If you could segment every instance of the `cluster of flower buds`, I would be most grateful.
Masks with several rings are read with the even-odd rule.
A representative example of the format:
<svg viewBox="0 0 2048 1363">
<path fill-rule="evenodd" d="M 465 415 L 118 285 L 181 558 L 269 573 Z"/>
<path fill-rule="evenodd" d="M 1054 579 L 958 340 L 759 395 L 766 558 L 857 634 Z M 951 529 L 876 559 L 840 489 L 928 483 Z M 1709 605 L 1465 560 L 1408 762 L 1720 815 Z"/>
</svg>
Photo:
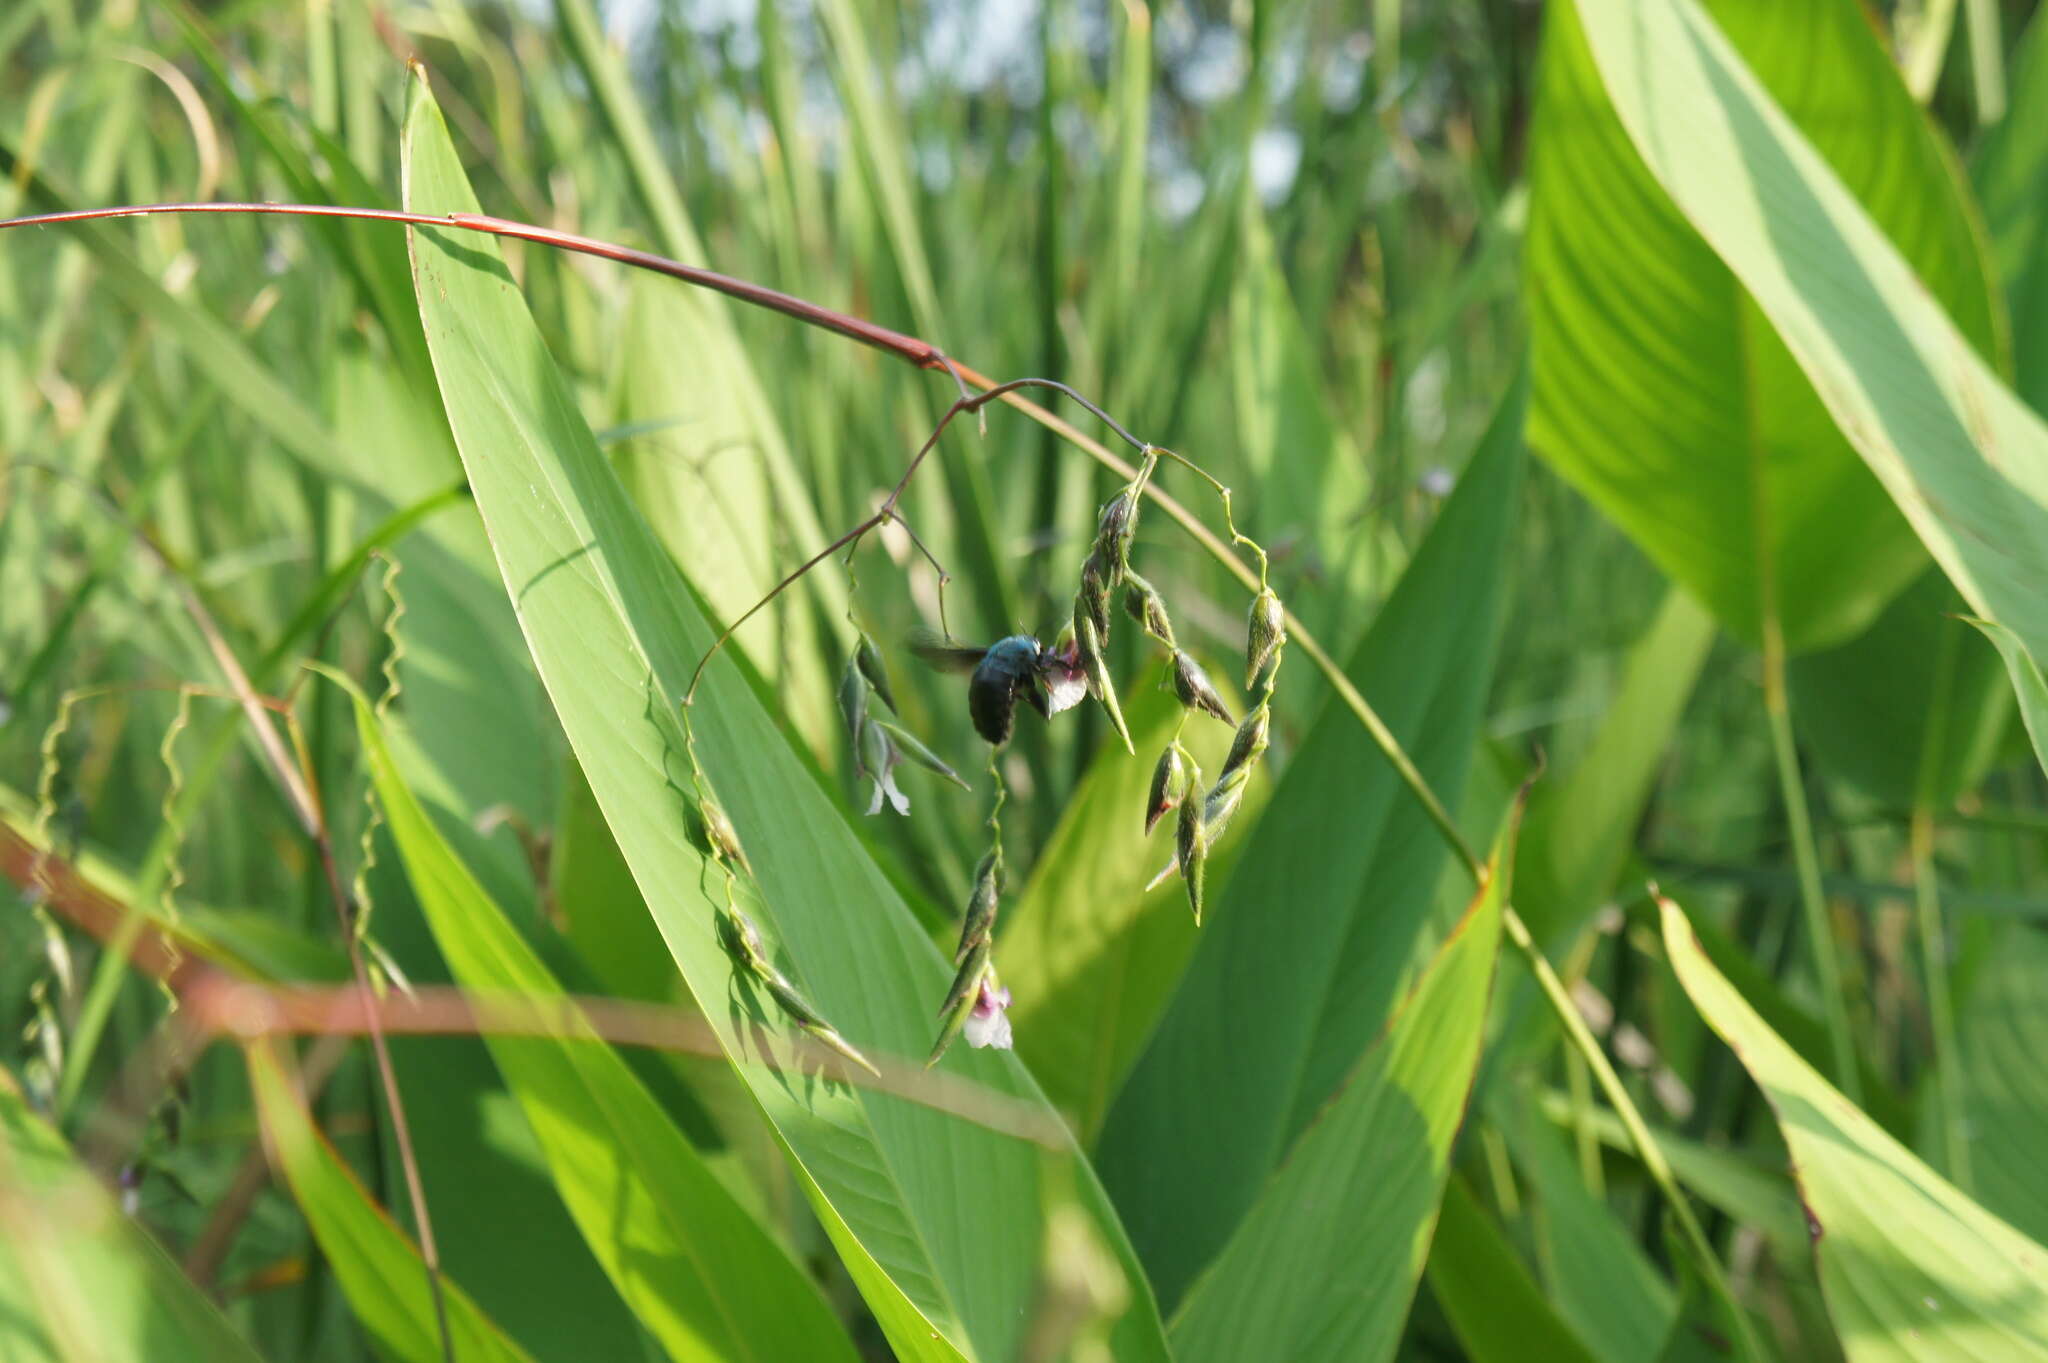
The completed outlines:
<svg viewBox="0 0 2048 1363">
<path fill-rule="evenodd" d="M 1148 794 L 1145 829 L 1148 835 L 1165 814 L 1178 806 L 1175 859 L 1153 879 L 1153 886 L 1177 871 L 1183 879 L 1194 919 L 1199 924 L 1203 913 L 1204 873 L 1208 852 L 1240 804 L 1253 767 L 1269 746 L 1271 720 L 1270 703 L 1285 639 L 1285 614 L 1277 595 L 1263 586 L 1250 607 L 1248 621 L 1246 685 L 1251 707 L 1236 732 L 1217 781 L 1198 802 L 1194 796 L 1201 786 L 1202 774 L 1176 738 L 1157 764 Z M 1177 697 L 1191 710 L 1199 709 L 1226 722 L 1234 722 L 1206 676 L 1188 655 L 1176 650 L 1174 684 Z"/>
<path fill-rule="evenodd" d="M 944 1021 L 926 1067 L 937 1062 L 963 1030 L 971 1046 L 1010 1049 L 1013 1033 L 1006 1012 L 1010 1002 L 1009 991 L 1000 985 L 993 960 L 993 934 L 1005 873 L 1000 840 L 977 864 L 955 955 L 956 976 L 938 1013 Z"/>
<path fill-rule="evenodd" d="M 732 959 L 769 994 L 792 1025 L 837 1054 L 873 1074 L 878 1073 L 872 1063 L 821 1016 L 818 1011 L 771 961 L 755 926 L 735 904 L 729 903 L 717 918 L 720 943 Z M 717 826 L 709 811 L 714 807 L 707 805 L 706 829 Z"/>
<path fill-rule="evenodd" d="M 895 782 L 894 768 L 905 760 L 927 768 L 964 789 L 971 789 L 958 773 L 911 733 L 871 712 L 871 699 L 877 699 L 893 716 L 896 708 L 886 669 L 874 642 L 863 632 L 842 674 L 838 691 L 839 704 L 853 747 L 859 775 L 874 783 L 867 813 L 875 816 L 887 804 L 899 814 L 908 814 L 910 801 Z"/>
<path fill-rule="evenodd" d="M 1096 539 L 1083 568 L 1073 608 L 1073 638 L 1087 682 L 1088 690 L 1104 707 L 1128 751 L 1135 751 L 1103 653 L 1111 635 L 1111 595 L 1135 578 L 1128 559 L 1138 516 L 1140 482 L 1136 479 L 1118 492 L 1101 510 Z M 1158 594 L 1143 584 L 1150 601 L 1158 602 Z M 1159 621 L 1165 622 L 1163 602 L 1159 606 Z"/>
</svg>

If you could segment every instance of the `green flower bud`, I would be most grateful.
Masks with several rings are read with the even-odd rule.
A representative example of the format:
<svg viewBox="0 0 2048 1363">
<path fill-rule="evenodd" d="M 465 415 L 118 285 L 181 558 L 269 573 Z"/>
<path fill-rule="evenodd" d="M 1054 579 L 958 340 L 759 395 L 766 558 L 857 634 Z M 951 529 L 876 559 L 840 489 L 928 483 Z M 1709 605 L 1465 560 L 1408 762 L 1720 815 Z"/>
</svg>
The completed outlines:
<svg viewBox="0 0 2048 1363">
<path fill-rule="evenodd" d="M 1127 612 L 1153 637 L 1169 648 L 1175 647 L 1175 638 L 1163 597 L 1150 583 L 1132 572 L 1128 577 L 1124 601 Z"/>
<path fill-rule="evenodd" d="M 1285 613 L 1279 598 L 1268 588 L 1262 588 L 1252 603 L 1248 615 L 1246 686 L 1248 690 L 1256 689 L 1260 675 L 1274 659 L 1285 638 Z"/>
<path fill-rule="evenodd" d="M 1109 571 L 1107 575 L 1112 586 L 1128 568 L 1129 550 L 1133 540 L 1138 513 L 1138 498 L 1134 487 L 1127 486 L 1103 506 L 1099 515 L 1095 554 L 1102 559 Z"/>
<path fill-rule="evenodd" d="M 901 757 L 934 772 L 965 790 L 971 790 L 971 786 L 948 764 L 908 731 L 887 721 L 875 720 L 874 724 L 880 727 L 894 743 Z"/>
<path fill-rule="evenodd" d="M 1118 704 L 1113 681 L 1103 660 L 1098 636 L 1091 621 L 1085 615 L 1077 614 L 1074 623 L 1076 640 L 1082 665 L 1087 677 L 1090 691 L 1103 705 L 1129 752 L 1135 751 L 1128 728 Z"/>
<path fill-rule="evenodd" d="M 875 1065 L 856 1048 L 844 1039 L 838 1031 L 827 1023 L 821 1021 L 806 1025 L 800 1024 L 803 1031 L 819 1043 L 878 1078 L 880 1074 Z"/>
<path fill-rule="evenodd" d="M 1099 644 L 1106 644 L 1111 634 L 1111 613 L 1109 601 L 1110 584 L 1100 556 L 1092 554 L 1084 564 L 1075 602 L 1074 612 L 1077 618 L 1084 616 L 1092 623 Z"/>
<path fill-rule="evenodd" d="M 963 998 L 970 997 L 982 971 L 988 963 L 992 950 L 992 942 L 986 937 L 973 945 L 961 960 L 952 985 L 938 1012 L 943 1016 L 954 1010 Z"/>
<path fill-rule="evenodd" d="M 740 845 L 736 831 L 722 807 L 712 800 L 707 799 L 702 802 L 700 811 L 708 843 L 729 862 L 750 870 L 744 851 Z"/>
<path fill-rule="evenodd" d="M 839 683 L 837 695 L 839 706 L 850 737 L 854 742 L 857 755 L 868 712 L 868 697 L 872 687 L 860 670 L 857 654 L 848 659 Z"/>
<path fill-rule="evenodd" d="M 1262 700 L 1247 716 L 1239 727 L 1223 766 L 1223 776 L 1227 778 L 1238 771 L 1246 769 L 1258 760 L 1268 747 L 1270 727 L 1270 707 Z"/>
<path fill-rule="evenodd" d="M 1173 656 L 1173 682 L 1175 694 L 1183 705 L 1209 714 L 1226 723 L 1235 724 L 1235 720 L 1201 667 L 1185 652 L 1176 650 Z"/>
<path fill-rule="evenodd" d="M 871 639 L 864 632 L 860 638 L 855 654 L 855 660 L 859 671 L 892 714 L 898 712 L 882 657 Z"/>
<path fill-rule="evenodd" d="M 1182 803 L 1176 828 L 1176 857 L 1178 868 L 1184 882 L 1195 923 L 1201 924 L 1204 895 L 1204 875 L 1209 843 L 1202 807 L 1190 799 Z"/>
<path fill-rule="evenodd" d="M 992 850 L 981 859 L 976 869 L 973 886 L 963 920 L 962 931 L 955 955 L 956 966 L 963 963 L 974 948 L 989 941 L 996 916 L 1000 897 L 1003 866 L 999 852 Z"/>
<path fill-rule="evenodd" d="M 1231 817 L 1240 805 L 1243 794 L 1249 783 L 1249 766 L 1223 775 L 1203 799 L 1202 816 L 1205 837 L 1212 843 L 1221 836 Z"/>
<path fill-rule="evenodd" d="M 1148 792 L 1144 832 L 1149 836 L 1159 820 L 1189 794 L 1190 774 L 1180 746 L 1177 742 L 1163 752 L 1155 768 Z"/>
<path fill-rule="evenodd" d="M 770 970 L 758 931 L 748 918 L 734 910 L 729 910 L 716 914 L 716 927 L 721 947 L 739 964 L 757 975 Z"/>
</svg>

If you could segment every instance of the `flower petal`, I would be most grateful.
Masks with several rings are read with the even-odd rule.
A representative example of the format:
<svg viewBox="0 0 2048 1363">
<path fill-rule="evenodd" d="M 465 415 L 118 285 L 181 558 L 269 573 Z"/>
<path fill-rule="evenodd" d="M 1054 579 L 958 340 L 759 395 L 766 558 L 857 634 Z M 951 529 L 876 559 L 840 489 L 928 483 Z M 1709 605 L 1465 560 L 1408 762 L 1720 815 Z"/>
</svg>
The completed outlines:
<svg viewBox="0 0 2048 1363">
<path fill-rule="evenodd" d="M 1013 1028 L 1005 1010 L 993 1010 L 984 1017 L 978 1009 L 967 1020 L 964 1026 L 964 1034 L 970 1046 L 976 1048 L 1013 1049 Z"/>
</svg>

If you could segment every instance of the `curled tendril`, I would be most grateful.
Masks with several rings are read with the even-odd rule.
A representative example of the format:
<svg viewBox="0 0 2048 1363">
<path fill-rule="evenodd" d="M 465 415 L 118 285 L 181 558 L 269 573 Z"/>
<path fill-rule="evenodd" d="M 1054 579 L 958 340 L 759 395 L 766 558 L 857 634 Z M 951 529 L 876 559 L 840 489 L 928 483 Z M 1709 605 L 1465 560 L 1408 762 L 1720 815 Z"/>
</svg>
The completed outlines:
<svg viewBox="0 0 2048 1363">
<path fill-rule="evenodd" d="M 184 774 L 177 757 L 177 742 L 190 721 L 191 701 L 198 688 L 182 684 L 178 689 L 174 713 L 158 748 L 167 779 L 161 805 L 161 816 L 168 835 L 158 907 L 166 925 L 174 928 L 180 920 L 176 897 L 186 878 L 181 854 L 187 828 L 178 807 L 184 784 Z M 168 985 L 182 959 L 175 930 L 164 934 L 168 968 L 160 978 L 162 990 L 174 1011 L 178 998 Z"/>
<path fill-rule="evenodd" d="M 349 927 L 357 946 L 367 948 L 373 967 L 373 984 L 381 990 L 393 981 L 409 993 L 409 982 L 390 956 L 368 936 L 375 903 L 370 887 L 370 876 L 377 864 L 375 837 L 385 818 L 373 784 L 366 783 L 364 791 L 365 817 L 359 840 L 359 856 L 350 889 L 354 909 Z M 406 651 L 399 626 L 408 608 L 397 582 L 403 567 L 396 557 L 378 549 L 373 555 L 386 565 L 380 586 L 389 604 L 381 628 L 387 646 L 380 670 L 385 685 L 371 708 L 381 722 L 404 688 L 398 666 Z"/>
</svg>

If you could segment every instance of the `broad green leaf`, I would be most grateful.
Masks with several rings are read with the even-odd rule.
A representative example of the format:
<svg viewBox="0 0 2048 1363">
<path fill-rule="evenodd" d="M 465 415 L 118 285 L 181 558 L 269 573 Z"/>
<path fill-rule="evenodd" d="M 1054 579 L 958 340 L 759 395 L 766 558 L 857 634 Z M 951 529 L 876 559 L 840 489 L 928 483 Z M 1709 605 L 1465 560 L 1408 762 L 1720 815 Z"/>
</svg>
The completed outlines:
<svg viewBox="0 0 2048 1363">
<path fill-rule="evenodd" d="M 1526 257 L 1534 375 L 1530 442 L 1738 636 L 1758 640 L 1765 587 L 1773 587 L 1787 645 L 1796 652 L 1856 634 L 1924 564 L 1910 528 L 1841 434 L 1771 326 L 1785 327 L 1767 298 L 1760 313 L 1744 292 L 1749 272 L 1716 259 L 1715 246 L 1668 196 L 1632 141 L 1633 101 L 1652 94 L 1660 107 L 1694 125 L 1714 102 L 1681 103 L 1659 84 L 1596 66 L 1579 18 L 1595 29 L 1630 7 L 1551 5 L 1540 78 L 1540 111 L 1532 142 L 1532 206 Z M 1972 225 L 1943 146 L 1901 83 L 1862 7 L 1851 0 L 1714 0 L 1710 7 L 1760 82 L 1867 210 L 1977 350 L 1997 353 L 1995 313 Z M 1715 192 L 1730 207 L 1750 201 L 1740 183 L 1720 183 Z M 1628 80 L 1619 121 L 1609 95 L 1617 80 Z"/>
<path fill-rule="evenodd" d="M 812 1204 L 899 1354 L 907 1359 L 1008 1358 L 1027 1322 L 1042 1223 L 1040 1155 L 1023 1141 L 899 1099 L 799 1073 L 786 1026 L 719 947 L 715 922 L 724 891 L 691 838 L 692 748 L 759 875 L 738 890 L 779 964 L 851 1042 L 879 1058 L 923 1055 L 933 1038 L 932 1010 L 951 976 L 946 963 L 730 659 L 711 667 L 691 709 L 693 745 L 678 703 L 715 632 L 601 456 L 493 243 L 417 228 L 412 240 L 417 295 L 452 427 L 528 644 L 569 739 L 689 988 L 736 1061 L 744 1076 L 813 1191 Z M 407 121 L 406 202 L 412 209 L 474 211 L 475 202 L 430 95 L 416 88 Z M 1015 1058 L 958 1048 L 947 1069 L 1050 1114 Z M 1119 1357 L 1162 1357 L 1165 1341 L 1149 1299 L 1137 1288 L 1114 1330 Z M 1078 1180 L 1106 1240 L 1129 1261 L 1129 1250 L 1098 1189 Z"/>
<path fill-rule="evenodd" d="M 2030 924 L 2002 925 L 1966 993 L 1958 1018 L 1963 1098 L 1970 1138 L 1969 1162 L 1972 1190 L 1987 1205 L 2039 1243 L 2048 1243 L 2048 1166 L 2043 1163 L 2043 1133 L 2048 1131 L 2048 1068 L 2041 1063 L 2048 1050 L 2048 936 Z"/>
<path fill-rule="evenodd" d="M 1099 1165 L 1164 1301 L 1172 1302 L 1224 1243 L 1294 1139 L 1310 1124 L 1383 1027 L 1422 940 L 1445 855 L 1442 840 L 1347 710 L 1333 703 L 1324 707 L 1249 835 L 1165 1018 L 1113 1106 L 1099 1147 Z M 1346 669 L 1449 807 L 1457 808 L 1492 667 L 1503 570 L 1522 470 L 1518 384 L 1431 531 Z M 1293 662 L 1279 685 L 1309 685 Z"/>
<path fill-rule="evenodd" d="M 1994 760 L 2011 714 L 2010 692 L 1998 654 L 1955 617 L 1962 600 L 1938 570 L 1931 569 L 1890 603 L 1867 630 L 1849 642 L 1792 660 L 1787 673 L 1798 732 L 1829 769 L 1895 807 L 1944 807 L 1977 783 Z"/>
<path fill-rule="evenodd" d="M 2016 46 L 2011 83 L 2012 104 L 2006 116 L 1987 131 L 1971 162 L 1971 179 L 1977 190 L 1998 278 L 2002 281 L 2011 317 L 2015 390 L 2039 412 L 2048 411 L 2048 20 L 2037 14 Z"/>
<path fill-rule="evenodd" d="M 1017 1047 L 1054 1103 L 1069 1113 L 1085 1142 L 1099 1129 L 1110 1102 L 1172 995 L 1199 937 L 1178 879 L 1145 893 L 1145 886 L 1171 855 L 1173 828 L 1169 818 L 1146 840 L 1141 817 L 1155 761 L 1173 735 L 1182 707 L 1164 690 L 1140 687 L 1127 706 L 1138 757 L 1116 743 L 1105 745 L 1062 811 L 1061 818 L 999 926 L 1003 979 L 1013 993 Z M 1187 725 L 1182 738 L 1205 772 L 1217 772 L 1232 735 L 1219 724 Z M 1259 770 L 1237 818 L 1247 828 L 1267 793 L 1265 769 Z M 1219 879 L 1236 849 L 1228 839 L 1214 853 L 1211 874 Z"/>
<path fill-rule="evenodd" d="M 1562 1319 L 1537 1286 L 1500 1229 L 1478 1203 L 1462 1176 L 1453 1173 L 1445 1185 L 1440 1215 L 1427 1266 L 1428 1284 L 1472 1363 L 1517 1363 L 1536 1358 L 1563 1363 L 1598 1363 L 1598 1358 Z"/>
<path fill-rule="evenodd" d="M 2048 1252 L 1942 1179 L 1847 1100 L 1772 1032 L 1705 956 L 1678 906 L 1661 902 L 1665 948 L 1682 985 L 1710 1026 L 1727 1042 L 1769 1101 L 1784 1135 L 1810 1221 L 1824 1294 L 1850 1363 L 1978 1360 L 2001 1363 L 2048 1359 Z"/>
<path fill-rule="evenodd" d="M 148 1232 L 123 1213 L 97 1177 L 78 1162 L 60 1134 L 31 1108 L 11 1074 L 0 1069 L 0 1227 L 0 1355 L 14 1363 L 84 1363 L 90 1359 L 146 1359 L 177 1363 L 256 1363 L 258 1355 Z"/>
<path fill-rule="evenodd" d="M 278 1054 L 260 1043 L 246 1050 L 251 1084 L 270 1154 L 292 1193 L 361 1324 L 391 1357 L 410 1363 L 438 1363 L 444 1357 L 425 1269 L 414 1245 L 370 1195 L 316 1128 Z M 441 1284 L 455 1356 L 467 1363 L 519 1363 L 529 1357 L 444 1273 Z"/>
<path fill-rule="evenodd" d="M 572 1004 L 556 1036 L 536 1039 L 484 1037 L 546 1153 L 556 1187 L 622 1297 L 673 1359 L 853 1359 L 853 1347 L 814 1284 L 728 1193 L 618 1055 L 602 1043 Z M 541 1003 L 563 997 L 559 984 L 441 837 L 402 780 L 367 702 L 356 696 L 356 725 L 386 819 L 437 942 L 459 985 L 479 996 L 496 995 Z"/>
<path fill-rule="evenodd" d="M 1693 0 L 1581 0 L 1592 51 L 1631 141 L 1685 216 L 1748 289 L 1846 434 L 1973 610 L 2011 629 L 2030 656 L 2039 659 L 2048 645 L 2048 428 L 2005 386 L 1977 351 L 1968 319 L 1953 321 L 1920 276 L 1743 63 L 1735 48 Z"/>
<path fill-rule="evenodd" d="M 1454 1137 L 1462 1121 L 1479 1052 L 1509 886 L 1516 809 L 1511 812 L 1489 862 L 1490 878 L 1398 1011 L 1387 1034 L 1365 1054 L 1318 1117 L 1293 1144 L 1222 1251 L 1192 1284 L 1173 1324 L 1174 1355 L 1184 1363 L 1223 1363 L 1255 1358 L 1356 1363 L 1392 1359 L 1429 1249 Z"/>
</svg>

